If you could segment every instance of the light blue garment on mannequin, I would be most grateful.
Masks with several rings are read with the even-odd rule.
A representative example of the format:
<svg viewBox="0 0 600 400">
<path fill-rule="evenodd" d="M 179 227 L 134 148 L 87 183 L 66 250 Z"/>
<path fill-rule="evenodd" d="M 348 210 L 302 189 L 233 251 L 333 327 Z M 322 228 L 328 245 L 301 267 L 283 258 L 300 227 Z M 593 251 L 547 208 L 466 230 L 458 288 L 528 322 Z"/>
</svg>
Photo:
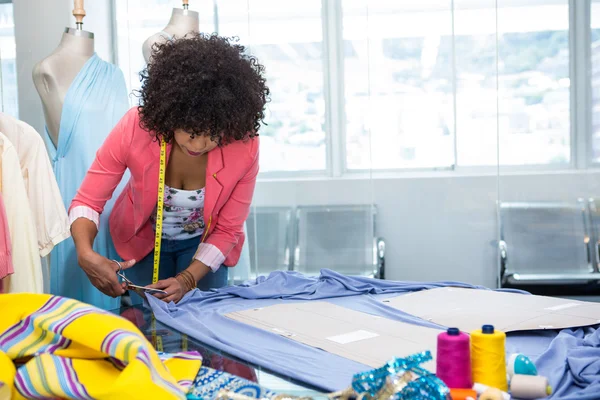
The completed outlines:
<svg viewBox="0 0 600 400">
<path fill-rule="evenodd" d="M 102 60 L 95 53 L 87 62 L 78 74 L 68 90 L 63 106 L 57 148 L 53 144 L 47 131 L 44 137 L 62 197 L 66 207 L 68 208 L 94 159 L 96 153 L 112 129 L 129 108 L 126 85 L 123 74 L 119 68 Z M 55 247 L 51 254 L 51 266 L 50 289 L 52 294 L 68 297 L 105 309 L 114 309 L 120 306 L 120 299 L 114 299 L 103 294 L 92 285 L 78 264 L 73 240 L 65 240 Z M 109 232 L 108 217 L 115 201 L 128 179 L 128 173 L 114 192 L 112 199 L 106 205 L 100 219 L 100 229 L 94 243 L 94 250 L 104 256 L 112 259 L 118 257 Z"/>
</svg>

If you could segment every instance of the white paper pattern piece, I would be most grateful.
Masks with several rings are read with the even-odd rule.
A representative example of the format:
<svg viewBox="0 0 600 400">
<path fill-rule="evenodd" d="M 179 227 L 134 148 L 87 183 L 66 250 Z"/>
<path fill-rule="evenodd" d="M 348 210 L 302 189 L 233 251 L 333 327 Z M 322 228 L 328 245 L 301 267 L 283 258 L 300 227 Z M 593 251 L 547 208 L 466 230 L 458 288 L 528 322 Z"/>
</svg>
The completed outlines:
<svg viewBox="0 0 600 400">
<path fill-rule="evenodd" d="M 487 290 L 459 288 L 438 288 L 411 293 L 384 300 L 386 305 L 443 326 L 456 327 L 465 332 L 480 329 L 482 325 L 489 324 L 494 325 L 496 329 L 506 332 L 545 329 L 557 329 L 588 326 L 597 324 L 600 317 L 600 303 L 587 302 L 542 296 Z"/>
<path fill-rule="evenodd" d="M 437 342 L 437 337 L 441 330 L 430 328 L 371 315 L 323 301 L 311 301 L 305 303 L 279 304 L 266 307 L 257 311 L 253 310 L 235 311 L 224 315 L 229 318 L 253 326 L 289 339 L 375 368 L 379 367 L 394 357 L 403 357 L 429 349 L 435 358 Z M 435 371 L 435 359 L 422 365 L 431 371 Z"/>
<path fill-rule="evenodd" d="M 362 340 L 364 340 L 380 336 L 376 333 L 363 330 L 358 330 L 356 331 L 340 335 L 328 337 L 325 339 L 341 344 L 346 344 L 351 343 Z"/>
</svg>

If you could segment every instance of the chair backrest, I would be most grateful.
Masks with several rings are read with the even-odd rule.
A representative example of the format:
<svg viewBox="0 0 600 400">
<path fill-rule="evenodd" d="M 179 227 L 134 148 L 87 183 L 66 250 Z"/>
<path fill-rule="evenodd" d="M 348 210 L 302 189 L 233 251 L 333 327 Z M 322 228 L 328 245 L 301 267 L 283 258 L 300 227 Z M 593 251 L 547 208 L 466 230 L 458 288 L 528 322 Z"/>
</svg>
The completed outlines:
<svg viewBox="0 0 600 400">
<path fill-rule="evenodd" d="M 276 270 L 288 270 L 292 268 L 291 256 L 292 235 L 293 231 L 292 222 L 292 208 L 288 207 L 252 207 L 251 211 L 246 223 L 250 248 L 251 277 L 253 278 L 259 275 L 266 275 Z"/>
<path fill-rule="evenodd" d="M 573 203 L 548 203 L 544 202 L 526 203 L 501 203 L 500 210 L 501 239 L 506 245 L 506 274 L 587 274 L 592 272 L 588 249 L 589 235 L 585 203 L 581 200 Z"/>
<path fill-rule="evenodd" d="M 375 276 L 377 267 L 375 228 L 376 207 L 372 205 L 342 205 L 338 206 L 301 206 L 296 209 L 296 226 L 294 260 L 294 270 L 309 275 L 318 275 L 322 268 L 328 268 L 347 275 Z"/>
<path fill-rule="evenodd" d="M 594 263 L 594 268 L 597 273 L 600 269 L 600 199 L 590 198 L 588 201 L 588 205 L 590 221 L 589 225 L 590 229 L 591 237 L 590 242 L 591 246 L 590 246 L 592 254 L 592 259 Z"/>
</svg>

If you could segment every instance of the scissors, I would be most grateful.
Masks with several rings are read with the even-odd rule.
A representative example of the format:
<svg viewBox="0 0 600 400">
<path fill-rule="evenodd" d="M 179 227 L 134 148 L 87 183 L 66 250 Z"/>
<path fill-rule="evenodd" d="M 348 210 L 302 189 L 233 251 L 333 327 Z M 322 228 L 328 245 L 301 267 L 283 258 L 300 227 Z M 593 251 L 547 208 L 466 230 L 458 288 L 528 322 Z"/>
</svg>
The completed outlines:
<svg viewBox="0 0 600 400">
<path fill-rule="evenodd" d="M 167 295 L 167 292 L 163 290 L 136 285 L 130 280 L 126 277 L 123 269 L 121 263 L 115 260 L 111 260 L 118 265 L 119 269 L 117 272 L 118 277 L 126 284 L 126 288 L 132 290 L 144 298 L 143 293 L 147 293 L 154 294 L 158 293 L 162 294 Z"/>
</svg>

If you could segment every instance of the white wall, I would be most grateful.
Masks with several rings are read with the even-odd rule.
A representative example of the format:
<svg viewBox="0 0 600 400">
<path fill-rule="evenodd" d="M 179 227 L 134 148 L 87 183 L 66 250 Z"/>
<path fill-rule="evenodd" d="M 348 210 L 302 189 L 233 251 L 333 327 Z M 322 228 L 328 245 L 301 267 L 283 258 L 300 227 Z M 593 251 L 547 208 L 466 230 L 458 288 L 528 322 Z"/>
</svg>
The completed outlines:
<svg viewBox="0 0 600 400">
<path fill-rule="evenodd" d="M 452 177 L 448 176 L 412 177 L 408 174 L 403 177 L 378 179 L 346 179 L 311 181 L 306 180 L 284 181 L 262 181 L 258 183 L 254 201 L 255 206 L 280 206 L 370 203 L 371 197 L 378 210 L 377 225 L 377 234 L 386 239 L 386 273 L 389 280 L 455 280 L 495 287 L 497 272 L 497 258 L 496 243 L 498 229 L 496 215 L 496 203 L 498 199 L 505 201 L 574 201 L 579 197 L 600 197 L 600 171 L 586 172 L 574 172 L 540 173 L 524 175 L 502 175 L 498 181 L 495 175 Z"/>
</svg>

